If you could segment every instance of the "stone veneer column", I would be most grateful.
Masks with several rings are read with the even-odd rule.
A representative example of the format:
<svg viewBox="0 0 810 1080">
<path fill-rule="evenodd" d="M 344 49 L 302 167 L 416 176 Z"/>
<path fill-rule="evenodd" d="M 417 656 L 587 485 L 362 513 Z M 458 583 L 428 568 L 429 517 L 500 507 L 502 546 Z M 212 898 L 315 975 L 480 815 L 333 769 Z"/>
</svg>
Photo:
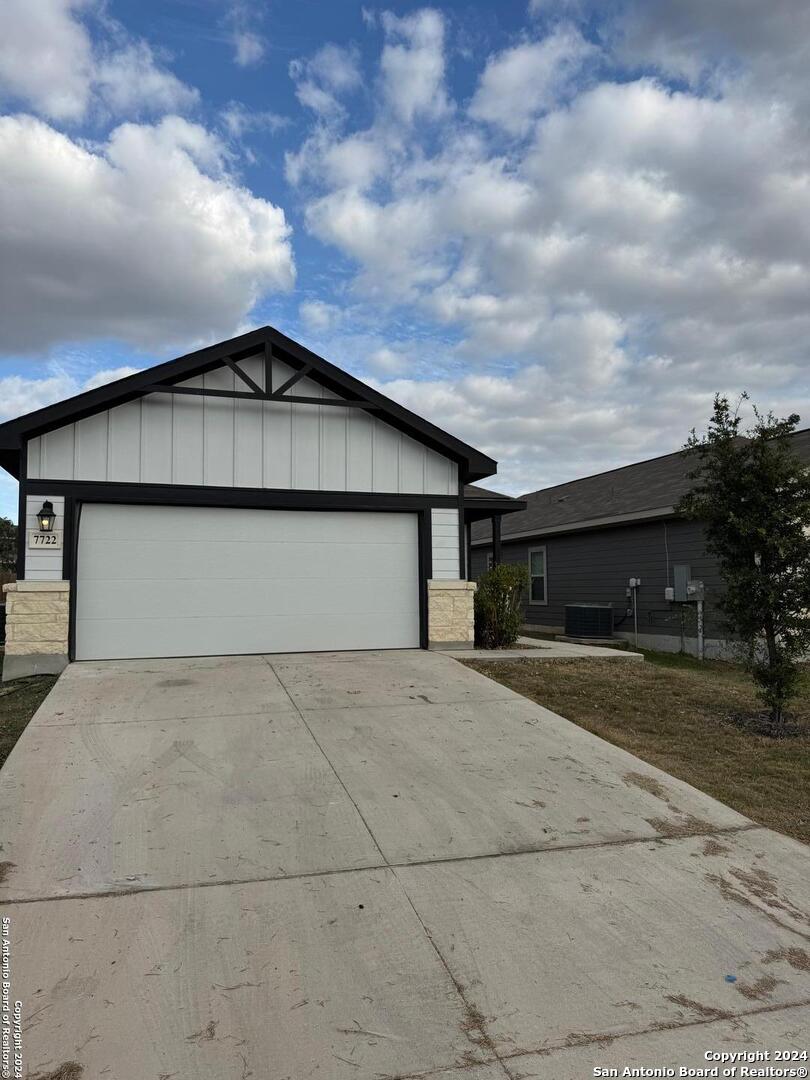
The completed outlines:
<svg viewBox="0 0 810 1080">
<path fill-rule="evenodd" d="M 69 602 L 70 585 L 69 581 L 32 581 L 24 580 L 5 584 L 2 589 L 6 594 L 6 638 L 3 671 L 3 681 L 35 674 L 59 674 L 68 664 Z"/>
<path fill-rule="evenodd" d="M 464 580 L 450 580 L 434 579 L 428 581 L 428 629 L 429 645 L 430 649 L 472 648 L 474 644 L 474 594 L 477 583 Z"/>
</svg>

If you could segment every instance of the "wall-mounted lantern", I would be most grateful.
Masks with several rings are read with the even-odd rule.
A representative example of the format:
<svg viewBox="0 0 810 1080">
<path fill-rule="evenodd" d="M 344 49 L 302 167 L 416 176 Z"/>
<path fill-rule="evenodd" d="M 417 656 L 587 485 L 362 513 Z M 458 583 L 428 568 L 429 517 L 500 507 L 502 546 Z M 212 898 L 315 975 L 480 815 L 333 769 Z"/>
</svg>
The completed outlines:
<svg viewBox="0 0 810 1080">
<path fill-rule="evenodd" d="M 55 520 L 55 515 L 53 505 L 50 501 L 45 501 L 37 515 L 39 527 L 39 531 L 45 533 L 53 531 Z"/>
</svg>

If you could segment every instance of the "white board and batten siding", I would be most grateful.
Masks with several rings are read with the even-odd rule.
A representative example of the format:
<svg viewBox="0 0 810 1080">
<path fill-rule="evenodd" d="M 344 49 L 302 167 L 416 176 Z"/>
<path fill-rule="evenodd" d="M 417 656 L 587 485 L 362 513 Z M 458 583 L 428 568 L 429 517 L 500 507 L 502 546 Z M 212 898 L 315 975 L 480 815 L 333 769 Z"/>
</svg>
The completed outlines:
<svg viewBox="0 0 810 1080">
<path fill-rule="evenodd" d="M 155 393 L 64 426 L 29 441 L 27 472 L 30 479 L 356 492 L 437 495 L 458 494 L 457 464 L 362 409 Z M 220 368 L 180 385 L 229 390 L 249 389 L 229 368 Z M 337 397 L 314 381 L 304 378 L 290 390 L 291 394 L 318 398 Z M 241 362 L 242 369 L 263 387 L 263 363 L 257 358 Z M 294 371 L 274 359 L 273 386 L 278 388 Z"/>
</svg>

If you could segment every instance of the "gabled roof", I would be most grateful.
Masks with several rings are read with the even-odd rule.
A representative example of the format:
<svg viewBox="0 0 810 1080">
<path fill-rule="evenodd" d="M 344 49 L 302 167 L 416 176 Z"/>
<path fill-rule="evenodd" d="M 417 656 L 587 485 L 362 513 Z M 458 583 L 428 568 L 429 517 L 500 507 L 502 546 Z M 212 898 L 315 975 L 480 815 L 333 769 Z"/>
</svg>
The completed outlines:
<svg viewBox="0 0 810 1080">
<path fill-rule="evenodd" d="M 673 453 L 615 469 L 520 496 L 526 503 L 526 510 L 504 517 L 502 524 L 502 540 L 530 537 L 671 516 L 675 506 L 692 485 L 687 475 L 693 467 L 682 450 Z M 803 461 L 810 463 L 810 428 L 795 433 L 792 438 L 794 448 Z M 491 539 L 489 523 L 482 521 L 472 528 L 473 543 Z"/>
<path fill-rule="evenodd" d="M 309 368 L 308 377 L 315 380 L 334 393 L 349 400 L 368 402 L 385 422 L 457 462 L 460 467 L 460 479 L 465 482 L 490 476 L 497 471 L 497 463 L 486 455 L 415 414 L 271 327 L 267 326 L 188 354 L 19 417 L 0 425 L 0 466 L 18 477 L 19 448 L 27 439 L 132 400 L 150 392 L 149 388 L 158 383 L 174 384 L 221 366 L 227 358 L 237 362 L 271 349 L 272 354 L 294 369 Z"/>
</svg>

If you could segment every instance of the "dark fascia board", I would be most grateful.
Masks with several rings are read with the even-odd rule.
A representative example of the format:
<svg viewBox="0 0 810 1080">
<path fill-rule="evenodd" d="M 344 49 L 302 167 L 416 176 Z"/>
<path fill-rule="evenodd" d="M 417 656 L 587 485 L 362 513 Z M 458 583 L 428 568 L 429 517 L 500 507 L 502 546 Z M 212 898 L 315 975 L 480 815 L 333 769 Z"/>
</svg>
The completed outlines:
<svg viewBox="0 0 810 1080">
<path fill-rule="evenodd" d="M 28 480 L 25 486 L 30 495 L 63 495 L 82 502 L 122 503 L 146 505 L 171 505 L 215 507 L 314 510 L 427 511 L 434 507 L 455 508 L 459 504 L 455 496 L 309 490 L 297 489 L 229 488 L 188 485 L 124 483 L 92 481 Z"/>
<path fill-rule="evenodd" d="M 541 541 L 552 536 L 610 528 L 626 525 L 640 524 L 679 517 L 674 505 L 646 510 L 577 521 L 545 528 L 540 527 L 522 532 L 510 533 L 502 537 L 502 544 L 525 541 Z M 490 536 L 472 540 L 472 546 L 477 547 L 491 546 L 492 538 Z"/>
<path fill-rule="evenodd" d="M 0 449 L 0 467 L 12 475 L 15 479 L 19 479 L 20 471 L 19 450 Z"/>
<path fill-rule="evenodd" d="M 489 498 L 473 497 L 464 499 L 464 512 L 465 520 L 469 523 L 479 520 L 526 510 L 527 503 L 523 500 L 513 499 L 509 497 L 495 498 Z"/>
<path fill-rule="evenodd" d="M 24 440 L 142 396 L 150 385 L 161 382 L 175 383 L 216 368 L 228 357 L 238 360 L 261 353 L 268 344 L 277 357 L 295 368 L 310 364 L 312 376 L 328 389 L 352 400 L 366 400 L 375 406 L 386 422 L 460 464 L 464 483 L 494 475 L 498 464 L 486 455 L 418 416 L 273 328 L 266 326 L 240 336 L 194 352 L 38 410 L 0 425 L 0 451 L 18 451 Z"/>
</svg>

